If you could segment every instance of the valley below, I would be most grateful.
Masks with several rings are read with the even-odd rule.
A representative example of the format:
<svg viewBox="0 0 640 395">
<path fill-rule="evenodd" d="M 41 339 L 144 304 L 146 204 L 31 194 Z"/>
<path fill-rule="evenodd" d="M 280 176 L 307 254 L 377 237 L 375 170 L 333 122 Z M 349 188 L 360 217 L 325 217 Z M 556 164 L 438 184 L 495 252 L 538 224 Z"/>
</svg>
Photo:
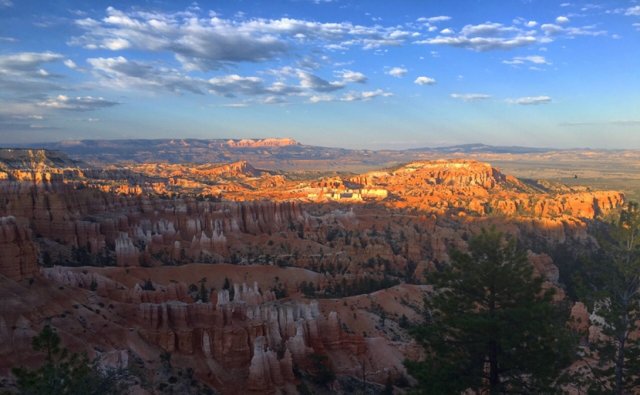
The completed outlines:
<svg viewBox="0 0 640 395">
<path fill-rule="evenodd" d="M 568 304 L 588 332 L 588 312 L 566 280 L 571 274 L 566 251 L 579 251 L 597 243 L 592 230 L 613 217 L 628 200 L 638 197 L 640 154 L 632 152 L 526 150 L 479 147 L 397 151 L 355 151 L 305 146 L 289 139 L 128 142 L 129 151 L 122 149 L 123 142 L 70 142 L 0 151 L 0 389 L 14 389 L 11 367 L 36 365 L 41 356 L 31 349 L 31 340 L 47 323 L 56 329 L 64 344 L 73 352 L 85 352 L 105 367 L 130 369 L 130 393 L 294 394 L 299 393 L 401 393 L 416 383 L 403 362 L 425 358 L 424 350 L 414 341 L 409 328 L 425 321 L 423 302 L 431 274 L 450 262 L 452 249 L 467 250 L 470 237 L 490 227 L 516 237 L 545 289 L 556 289 L 555 300 Z"/>
</svg>

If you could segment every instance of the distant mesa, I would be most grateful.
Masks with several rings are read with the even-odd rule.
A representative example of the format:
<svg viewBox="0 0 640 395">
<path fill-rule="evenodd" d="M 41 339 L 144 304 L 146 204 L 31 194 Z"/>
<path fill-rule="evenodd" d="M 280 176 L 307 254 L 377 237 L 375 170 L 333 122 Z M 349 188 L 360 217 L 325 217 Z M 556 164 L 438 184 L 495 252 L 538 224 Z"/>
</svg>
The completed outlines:
<svg viewBox="0 0 640 395">
<path fill-rule="evenodd" d="M 71 159 L 65 154 L 61 152 L 53 150 L 39 149 L 9 148 L 0 148 L 0 162 L 5 167 L 17 169 L 32 169 L 36 166 L 61 167 L 77 167 L 79 163 Z"/>
<path fill-rule="evenodd" d="M 264 139 L 243 139 L 239 140 L 231 139 L 227 141 L 227 146 L 235 148 L 245 148 L 268 147 L 282 147 L 296 145 L 301 145 L 293 139 L 287 138 L 266 138 Z"/>
<path fill-rule="evenodd" d="M 65 154 L 61 152 L 42 149 L 28 149 L 0 148 L 0 180 L 32 181 L 37 183 L 41 182 L 62 181 L 63 177 L 77 177 L 82 175 L 82 171 L 81 167 L 85 167 L 82 163 L 71 159 Z"/>
<path fill-rule="evenodd" d="M 445 154 L 461 153 L 462 154 L 484 153 L 501 154 L 516 154 L 541 153 L 558 150 L 554 149 L 535 147 L 513 146 L 497 146 L 475 143 L 477 144 L 467 144 L 439 147 L 422 147 L 408 150 L 410 151 L 419 152 L 435 152 Z"/>
</svg>

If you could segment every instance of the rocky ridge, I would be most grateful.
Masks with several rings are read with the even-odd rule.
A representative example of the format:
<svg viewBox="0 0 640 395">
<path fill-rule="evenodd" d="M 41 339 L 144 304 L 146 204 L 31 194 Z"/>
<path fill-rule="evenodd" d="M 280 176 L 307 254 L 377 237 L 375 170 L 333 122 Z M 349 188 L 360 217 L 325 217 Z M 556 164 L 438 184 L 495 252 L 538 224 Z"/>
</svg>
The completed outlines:
<svg viewBox="0 0 640 395">
<path fill-rule="evenodd" d="M 447 261 L 450 247 L 465 249 L 467 236 L 491 224 L 522 239 L 533 238 L 551 243 L 588 240 L 587 224 L 622 205 L 625 196 L 616 192 L 567 191 L 560 193 L 527 184 L 483 163 L 472 161 L 429 161 L 354 176 L 334 177 L 306 182 L 261 172 L 244 162 L 221 166 L 147 165 L 139 172 L 120 170 L 124 174 L 138 174 L 137 178 L 122 177 L 117 192 L 100 169 L 60 178 L 8 178 L 0 183 L 0 278 L 8 295 L 21 301 L 0 310 L 0 341 L 18 341 L 27 352 L 28 339 L 46 319 L 68 332 L 67 339 L 80 351 L 94 344 L 119 356 L 124 349 L 132 350 L 130 357 L 154 360 L 167 351 L 194 370 L 200 380 L 225 393 L 273 393 L 289 389 L 301 379 L 294 371 L 314 375 L 314 355 L 325 356 L 339 375 L 357 377 L 363 364 L 379 384 L 404 374 L 401 361 L 415 352 L 397 316 L 385 326 L 382 311 L 401 312 L 416 320 L 421 296 L 420 279 L 437 265 Z M 180 181 L 196 181 L 200 182 L 238 184 L 238 190 L 228 190 L 215 199 L 184 183 L 179 194 L 168 196 L 162 186 Z M 550 257 L 531 250 L 529 260 L 550 287 L 558 287 L 558 270 Z M 26 307 L 30 292 L 69 296 L 79 308 L 60 297 L 31 311 Z M 279 185 L 258 184 L 271 177 L 279 177 Z M 53 163 L 44 170 L 54 173 L 65 166 Z M 225 289 L 221 279 L 233 276 L 233 285 Z M 194 262 L 227 263 L 233 265 L 189 265 Z M 25 162 L 15 166 L 29 173 L 31 164 Z M 38 263 L 50 267 L 38 274 Z M 379 349 L 394 357 L 381 358 Z M 203 297 L 197 284 L 204 284 Z"/>
</svg>

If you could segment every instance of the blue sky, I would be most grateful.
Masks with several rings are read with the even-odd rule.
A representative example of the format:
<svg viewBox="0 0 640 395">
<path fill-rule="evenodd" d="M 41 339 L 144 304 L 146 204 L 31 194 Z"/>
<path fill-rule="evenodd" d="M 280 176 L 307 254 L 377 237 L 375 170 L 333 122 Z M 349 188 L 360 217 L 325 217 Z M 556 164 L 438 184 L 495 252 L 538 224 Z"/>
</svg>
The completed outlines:
<svg viewBox="0 0 640 395">
<path fill-rule="evenodd" d="M 403 148 L 471 143 L 561 147 L 640 148 L 640 2 L 634 0 L 579 2 L 541 0 L 445 1 L 254 0 L 193 2 L 167 1 L 56 1 L 0 0 L 0 144 L 96 138 L 215 138 L 292 137 L 307 144 L 356 148 Z"/>
</svg>

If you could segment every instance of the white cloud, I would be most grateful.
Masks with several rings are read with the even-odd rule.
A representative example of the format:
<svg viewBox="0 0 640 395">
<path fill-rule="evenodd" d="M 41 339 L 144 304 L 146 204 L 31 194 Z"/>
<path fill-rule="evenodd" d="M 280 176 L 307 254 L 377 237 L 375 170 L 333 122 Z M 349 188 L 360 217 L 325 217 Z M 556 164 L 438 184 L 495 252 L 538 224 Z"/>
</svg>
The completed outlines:
<svg viewBox="0 0 640 395">
<path fill-rule="evenodd" d="M 13 2 L 10 0 L 0 0 L 0 8 L 8 7 L 12 7 L 13 6 Z"/>
<path fill-rule="evenodd" d="M 528 63 L 539 65 L 550 65 L 551 63 L 547 61 L 544 56 L 536 55 L 531 55 L 529 56 L 514 57 L 510 60 L 503 61 L 504 64 L 515 65 L 519 65 L 523 64 Z"/>
<path fill-rule="evenodd" d="M 524 31 L 518 27 L 508 26 L 498 23 L 489 22 L 476 25 L 465 25 L 457 35 L 445 35 L 444 31 L 439 36 L 415 42 L 417 44 L 446 45 L 470 49 L 476 51 L 486 51 L 502 49 L 510 49 L 530 45 L 536 43 L 537 39 L 534 32 Z"/>
<path fill-rule="evenodd" d="M 77 65 L 74 61 L 70 59 L 66 59 L 63 63 L 64 65 L 70 69 L 77 69 Z"/>
<path fill-rule="evenodd" d="M 291 53 L 296 46 L 315 47 L 319 49 L 333 48 L 343 50 L 353 47 L 368 49 L 402 45 L 412 34 L 397 27 L 355 25 L 349 22 L 325 23 L 290 18 L 272 19 L 245 19 L 240 15 L 228 20 L 218 16 L 202 17 L 194 9 L 173 13 L 137 11 L 124 12 L 109 6 L 102 20 L 87 18 L 76 20 L 76 24 L 85 33 L 71 39 L 69 43 L 91 49 L 104 48 L 117 51 L 127 48 L 156 52 L 165 52 L 173 54 L 186 70 L 216 70 L 233 63 L 266 61 Z"/>
<path fill-rule="evenodd" d="M 19 52 L 0 55 L 0 92 L 5 91 L 9 91 L 22 93 L 26 92 L 35 93 L 53 90 L 63 88 L 58 84 L 59 76 L 48 71 L 45 67 L 47 64 L 58 62 L 64 58 L 61 54 L 50 52 Z"/>
<path fill-rule="evenodd" d="M 363 73 L 350 70 L 343 70 L 338 72 L 338 74 L 344 83 L 365 83 L 367 80 L 367 78 Z"/>
<path fill-rule="evenodd" d="M 129 60 L 120 56 L 113 58 L 90 58 L 86 61 L 92 68 L 92 72 L 99 80 L 103 86 L 113 89 L 163 90 L 178 93 L 189 92 L 197 94 L 210 94 L 227 97 L 248 96 L 263 96 L 259 103 L 270 104 L 286 102 L 285 97 L 301 96 L 306 97 L 321 96 L 314 93 L 329 93 L 344 89 L 350 84 L 366 83 L 366 76 L 362 73 L 350 70 L 337 71 L 338 80 L 330 81 L 302 69 L 291 67 L 285 67 L 264 72 L 265 78 L 254 76 L 244 76 L 236 74 L 229 74 L 206 79 L 189 76 L 176 69 L 157 67 L 148 63 Z"/>
<path fill-rule="evenodd" d="M 177 93 L 186 91 L 194 93 L 202 94 L 208 84 L 206 80 L 192 78 L 183 74 L 176 70 L 167 68 L 158 68 L 142 62 L 131 61 L 121 56 L 113 58 L 91 58 L 87 59 L 87 63 L 92 66 L 92 70 L 94 74 L 105 87 L 113 89 L 121 89 L 168 90 Z"/>
<path fill-rule="evenodd" d="M 84 96 L 72 97 L 64 95 L 59 95 L 55 97 L 50 97 L 43 101 L 38 103 L 38 105 L 47 108 L 58 110 L 81 111 L 90 111 L 114 106 L 120 103 L 107 100 L 101 97 Z"/>
<path fill-rule="evenodd" d="M 603 36 L 607 35 L 607 31 L 603 30 L 596 30 L 596 26 L 570 27 L 566 28 L 555 24 L 543 24 L 540 29 L 548 36 L 552 36 L 565 35 L 569 37 L 584 36 Z"/>
<path fill-rule="evenodd" d="M 434 85 L 436 82 L 436 80 L 432 78 L 425 76 L 418 76 L 414 81 L 415 84 L 423 86 L 424 85 Z"/>
<path fill-rule="evenodd" d="M 547 104 L 552 101 L 551 97 L 547 96 L 532 96 L 528 97 L 524 97 L 513 99 L 509 99 L 506 101 L 513 104 L 524 105 L 534 105 Z"/>
<path fill-rule="evenodd" d="M 302 70 L 297 70 L 297 75 L 300 81 L 300 86 L 305 89 L 309 89 L 318 92 L 328 92 L 335 91 L 341 89 L 345 87 L 345 82 L 341 81 L 336 81 L 330 82 L 321 78 L 318 76 Z"/>
<path fill-rule="evenodd" d="M 471 102 L 487 100 L 491 98 L 491 95 L 478 93 L 453 93 L 449 96 L 452 98 L 464 101 L 465 102 Z"/>
<path fill-rule="evenodd" d="M 309 99 L 309 103 L 333 102 L 337 101 L 344 102 L 367 101 L 371 100 L 378 97 L 389 97 L 394 95 L 389 92 L 385 91 L 381 89 L 370 91 L 360 91 L 362 92 L 351 91 L 346 93 L 341 96 L 329 95 L 312 95 Z"/>
<path fill-rule="evenodd" d="M 314 103 L 327 102 L 334 101 L 335 99 L 333 96 L 329 95 L 314 95 L 310 97 L 309 98 L 309 102 Z"/>
<path fill-rule="evenodd" d="M 283 104 L 287 103 L 287 101 L 284 97 L 280 96 L 275 96 L 271 95 L 273 96 L 268 96 L 261 100 L 261 103 L 266 104 Z"/>
<path fill-rule="evenodd" d="M 404 77 L 408 72 L 407 68 L 401 67 L 394 67 L 390 69 L 385 73 L 387 74 L 394 77 L 399 78 Z"/>
<path fill-rule="evenodd" d="M 633 23 L 632 25 L 636 30 L 640 31 L 640 23 Z"/>
<path fill-rule="evenodd" d="M 105 48 L 114 51 L 122 50 L 130 47 L 131 45 L 128 40 L 121 38 L 116 38 L 112 39 L 109 39 L 105 40 L 103 45 L 100 47 Z"/>
<path fill-rule="evenodd" d="M 258 95 L 267 93 L 263 80 L 257 77 L 247 77 L 234 74 L 221 77 L 212 78 L 207 81 L 206 89 L 211 93 L 228 97 L 234 97 L 239 94 L 250 95 Z"/>
<path fill-rule="evenodd" d="M 435 23 L 448 21 L 452 19 L 450 16 L 435 16 L 433 17 L 424 17 L 418 18 L 417 22 L 422 22 Z"/>
<path fill-rule="evenodd" d="M 59 61 L 64 57 L 60 54 L 51 52 L 21 52 L 12 54 L 0 55 L 0 75 L 17 74 L 29 74 L 33 75 L 34 72 L 38 72 L 44 64 Z"/>
<path fill-rule="evenodd" d="M 634 6 L 629 8 L 625 11 L 625 15 L 630 16 L 640 16 L 640 5 L 636 6 Z"/>
<path fill-rule="evenodd" d="M 344 95 L 340 100 L 349 102 L 352 101 L 367 101 L 377 97 L 389 97 L 394 95 L 381 89 L 378 89 L 373 91 L 354 92 L 350 92 Z"/>
<path fill-rule="evenodd" d="M 473 25 L 466 25 L 460 30 L 456 32 L 448 28 L 441 30 L 437 36 L 415 41 L 414 44 L 444 45 L 463 48 L 479 52 L 498 50 L 508 50 L 531 45 L 548 43 L 561 36 L 572 38 L 580 36 L 604 36 L 609 33 L 605 30 L 599 29 L 597 25 L 593 25 L 578 27 L 568 27 L 562 26 L 570 21 L 566 16 L 561 16 L 556 19 L 556 23 L 549 23 L 539 26 L 536 21 L 528 21 L 522 18 L 513 19 L 513 25 L 506 25 L 499 23 L 489 22 Z"/>
</svg>

